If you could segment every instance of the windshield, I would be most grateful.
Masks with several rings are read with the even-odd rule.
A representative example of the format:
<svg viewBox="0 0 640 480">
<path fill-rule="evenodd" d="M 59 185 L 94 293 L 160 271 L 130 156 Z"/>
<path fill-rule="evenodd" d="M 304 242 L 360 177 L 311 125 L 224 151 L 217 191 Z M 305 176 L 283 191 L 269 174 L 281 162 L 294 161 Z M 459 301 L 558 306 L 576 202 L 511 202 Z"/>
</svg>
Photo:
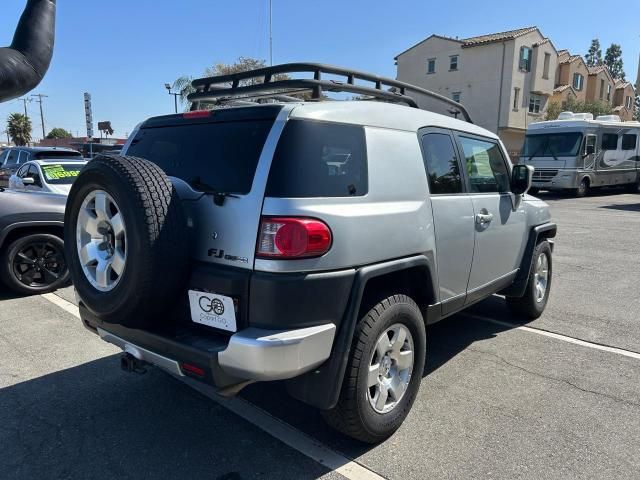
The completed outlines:
<svg viewBox="0 0 640 480">
<path fill-rule="evenodd" d="M 54 185 L 65 185 L 72 184 L 73 182 L 79 174 L 84 165 L 82 164 L 55 164 L 53 165 L 42 165 L 41 168 L 46 183 Z"/>
<path fill-rule="evenodd" d="M 580 147 L 583 135 L 578 132 L 567 132 L 563 133 L 532 134 L 526 136 L 522 156 L 529 157 L 546 157 L 577 156 Z"/>
<path fill-rule="evenodd" d="M 129 147 L 127 154 L 144 158 L 154 162 L 164 170 L 167 175 L 180 178 L 189 183 L 195 188 L 227 193 L 245 194 L 250 191 L 259 158 L 267 136 L 274 121 L 254 120 L 243 122 L 232 122 L 176 125 L 141 129 Z"/>
</svg>

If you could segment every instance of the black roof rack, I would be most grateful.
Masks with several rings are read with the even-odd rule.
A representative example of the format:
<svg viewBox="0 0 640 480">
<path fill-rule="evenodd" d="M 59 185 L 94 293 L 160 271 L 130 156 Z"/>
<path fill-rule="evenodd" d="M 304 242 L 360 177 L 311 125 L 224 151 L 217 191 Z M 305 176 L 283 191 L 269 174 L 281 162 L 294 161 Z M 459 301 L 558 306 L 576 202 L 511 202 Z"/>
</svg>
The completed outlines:
<svg viewBox="0 0 640 480">
<path fill-rule="evenodd" d="M 449 98 L 419 87 L 400 81 L 350 69 L 315 63 L 289 63 L 237 73 L 196 79 L 191 83 L 195 90 L 187 99 L 192 102 L 192 109 L 198 109 L 200 103 L 212 103 L 220 105 L 226 102 L 243 104 L 248 101 L 254 101 L 267 98 L 282 102 L 302 100 L 291 96 L 296 94 L 311 93 L 311 100 L 318 101 L 324 99 L 323 92 L 346 92 L 373 97 L 375 99 L 396 103 L 403 103 L 418 109 L 418 104 L 411 94 L 419 94 L 444 103 L 450 107 L 447 111 L 457 117 L 460 113 L 468 123 L 473 123 L 465 107 Z M 312 73 L 314 78 L 291 78 L 291 73 Z M 345 80 L 322 79 L 323 74 L 338 76 L 344 76 Z M 355 80 L 373 83 L 372 87 L 356 84 Z"/>
</svg>

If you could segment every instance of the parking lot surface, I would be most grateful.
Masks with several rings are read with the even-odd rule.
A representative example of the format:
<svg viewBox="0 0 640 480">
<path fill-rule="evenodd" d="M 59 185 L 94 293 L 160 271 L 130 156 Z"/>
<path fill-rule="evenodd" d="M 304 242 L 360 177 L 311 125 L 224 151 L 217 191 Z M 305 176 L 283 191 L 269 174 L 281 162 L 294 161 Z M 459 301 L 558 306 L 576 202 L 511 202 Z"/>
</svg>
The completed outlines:
<svg viewBox="0 0 640 480">
<path fill-rule="evenodd" d="M 607 191 L 582 199 L 543 194 L 559 227 L 554 256 L 554 277 L 550 302 L 543 316 L 523 329 L 507 311 L 502 298 L 496 296 L 428 329 L 427 373 L 411 414 L 397 434 L 378 446 L 362 445 L 337 434 L 324 425 L 318 412 L 288 397 L 281 384 L 255 384 L 242 391 L 240 402 L 268 420 L 266 426 L 242 417 L 188 385 L 154 368 L 141 377 L 120 372 L 117 350 L 82 328 L 75 316 L 43 297 L 17 298 L 0 291 L 0 470 L 2 478 L 201 478 L 226 479 L 273 478 L 385 478 L 396 479 L 429 478 L 637 478 L 640 473 L 640 335 L 640 260 L 637 234 L 640 230 L 640 196 Z M 360 465 L 362 470 L 337 472 L 300 452 L 295 440 L 287 443 L 271 430 L 284 426 L 302 439 L 325 447 Z M 75 302 L 70 288 L 56 293 L 70 302 Z M 556 332 L 563 337 L 546 336 L 544 332 Z M 621 349 L 606 352 L 600 345 Z"/>
</svg>

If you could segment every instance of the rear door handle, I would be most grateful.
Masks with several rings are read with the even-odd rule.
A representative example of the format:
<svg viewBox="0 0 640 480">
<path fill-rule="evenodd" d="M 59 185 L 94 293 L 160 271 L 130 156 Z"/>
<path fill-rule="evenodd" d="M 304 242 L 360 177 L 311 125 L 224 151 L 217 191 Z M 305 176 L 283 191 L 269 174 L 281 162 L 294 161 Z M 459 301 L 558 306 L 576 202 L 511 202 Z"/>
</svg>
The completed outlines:
<svg viewBox="0 0 640 480">
<path fill-rule="evenodd" d="M 476 215 L 476 223 L 480 225 L 482 225 L 490 223 L 493 219 L 493 214 L 489 213 L 479 213 L 477 214 Z"/>
</svg>

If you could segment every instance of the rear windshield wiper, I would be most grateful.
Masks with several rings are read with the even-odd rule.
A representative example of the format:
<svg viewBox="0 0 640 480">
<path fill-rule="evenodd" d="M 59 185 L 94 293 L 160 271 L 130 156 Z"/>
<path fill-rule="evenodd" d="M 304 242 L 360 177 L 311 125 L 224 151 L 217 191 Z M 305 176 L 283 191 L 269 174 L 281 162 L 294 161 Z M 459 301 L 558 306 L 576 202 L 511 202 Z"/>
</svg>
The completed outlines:
<svg viewBox="0 0 640 480">
<path fill-rule="evenodd" d="M 213 187 L 209 185 L 205 182 L 201 181 L 200 177 L 197 177 L 192 180 L 188 182 L 192 187 L 207 194 L 213 195 L 214 203 L 219 206 L 223 205 L 226 198 L 228 197 L 235 198 L 239 198 L 238 195 L 227 192 L 222 192 L 217 190 Z"/>
</svg>

